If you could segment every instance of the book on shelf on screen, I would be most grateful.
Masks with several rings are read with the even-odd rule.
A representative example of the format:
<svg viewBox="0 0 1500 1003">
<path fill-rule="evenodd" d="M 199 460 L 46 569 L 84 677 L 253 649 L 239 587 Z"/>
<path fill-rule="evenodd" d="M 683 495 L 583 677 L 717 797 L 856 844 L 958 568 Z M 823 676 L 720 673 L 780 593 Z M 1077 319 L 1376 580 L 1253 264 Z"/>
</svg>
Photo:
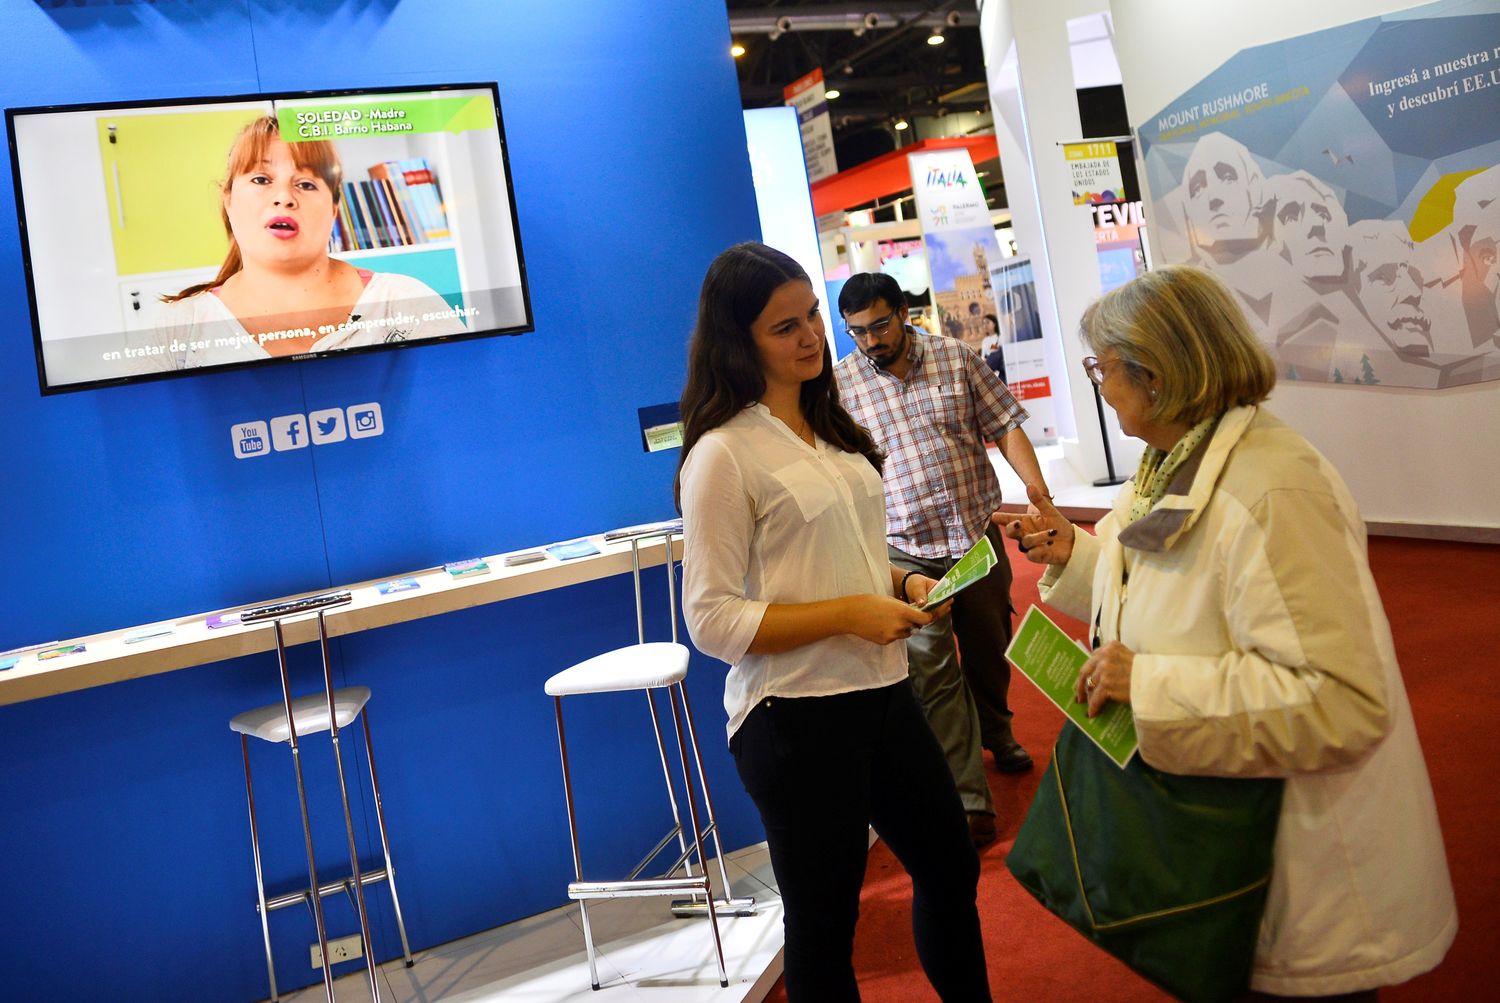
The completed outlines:
<svg viewBox="0 0 1500 1003">
<path fill-rule="evenodd" d="M 378 163 L 368 168 L 368 179 L 345 181 L 329 249 L 335 252 L 417 245 L 447 239 L 452 235 L 437 176 L 425 158 Z"/>
</svg>

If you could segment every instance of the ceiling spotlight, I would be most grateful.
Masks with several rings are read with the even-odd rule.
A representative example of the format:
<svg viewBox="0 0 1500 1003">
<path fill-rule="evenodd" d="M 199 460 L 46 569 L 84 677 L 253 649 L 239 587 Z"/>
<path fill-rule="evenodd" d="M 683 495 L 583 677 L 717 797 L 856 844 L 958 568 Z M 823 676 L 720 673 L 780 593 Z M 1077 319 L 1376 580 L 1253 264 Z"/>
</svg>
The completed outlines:
<svg viewBox="0 0 1500 1003">
<path fill-rule="evenodd" d="M 825 98 L 831 100 L 836 99 L 841 96 L 841 91 L 836 88 L 831 88 L 826 90 L 825 94 Z"/>
<path fill-rule="evenodd" d="M 939 27 L 934 27 L 932 34 L 926 39 L 927 44 L 934 46 L 944 44 L 945 40 L 943 29 Z"/>
<path fill-rule="evenodd" d="M 730 50 L 732 57 L 737 58 L 741 57 L 747 52 L 743 44 L 735 43 L 731 46 Z"/>
<path fill-rule="evenodd" d="M 898 118 L 894 123 L 893 128 L 898 131 L 903 131 L 909 128 L 909 124 L 905 118 Z"/>
</svg>

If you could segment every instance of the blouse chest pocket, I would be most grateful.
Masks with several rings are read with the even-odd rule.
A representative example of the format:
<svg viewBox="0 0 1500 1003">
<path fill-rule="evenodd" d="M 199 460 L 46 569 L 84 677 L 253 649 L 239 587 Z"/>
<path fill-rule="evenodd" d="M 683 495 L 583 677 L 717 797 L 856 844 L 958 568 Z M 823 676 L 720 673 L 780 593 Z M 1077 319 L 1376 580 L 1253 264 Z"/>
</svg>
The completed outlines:
<svg viewBox="0 0 1500 1003">
<path fill-rule="evenodd" d="M 834 454 L 829 461 L 838 475 L 849 487 L 854 500 L 872 497 L 883 497 L 884 487 L 880 476 L 866 457 L 858 453 L 842 453 Z"/>
<path fill-rule="evenodd" d="M 807 460 L 801 459 L 772 472 L 772 477 L 791 498 L 805 521 L 812 522 L 838 500 L 834 485 Z"/>
</svg>

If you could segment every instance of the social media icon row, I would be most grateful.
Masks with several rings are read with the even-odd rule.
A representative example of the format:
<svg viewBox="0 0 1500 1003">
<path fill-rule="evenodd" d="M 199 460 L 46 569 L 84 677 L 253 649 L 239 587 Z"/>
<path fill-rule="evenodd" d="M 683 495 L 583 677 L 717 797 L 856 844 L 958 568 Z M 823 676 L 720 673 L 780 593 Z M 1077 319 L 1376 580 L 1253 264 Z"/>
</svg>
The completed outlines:
<svg viewBox="0 0 1500 1003">
<path fill-rule="evenodd" d="M 308 413 L 283 415 L 264 421 L 237 423 L 230 428 L 235 458 L 243 458 L 299 449 L 312 445 L 324 445 L 351 439 L 357 439 L 383 435 L 384 427 L 381 406 L 377 401 L 340 408 L 327 408 Z"/>
</svg>

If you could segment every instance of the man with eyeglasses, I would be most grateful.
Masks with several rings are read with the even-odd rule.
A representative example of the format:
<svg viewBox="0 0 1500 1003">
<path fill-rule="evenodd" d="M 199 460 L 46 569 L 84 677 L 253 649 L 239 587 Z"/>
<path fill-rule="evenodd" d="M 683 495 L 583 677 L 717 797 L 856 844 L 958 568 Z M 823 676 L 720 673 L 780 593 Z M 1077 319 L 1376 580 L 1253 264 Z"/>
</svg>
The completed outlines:
<svg viewBox="0 0 1500 1003">
<path fill-rule="evenodd" d="M 1011 638 L 1010 570 L 999 531 L 990 521 L 1001 500 L 1000 486 L 985 445 L 992 440 L 1023 482 L 1048 493 L 1037 458 L 1020 424 L 1029 416 L 983 359 L 959 340 L 923 334 L 909 325 L 905 297 L 893 276 L 865 272 L 850 277 L 839 295 L 839 309 L 858 348 L 834 367 L 841 399 L 855 420 L 867 428 L 887 455 L 883 474 L 890 561 L 907 570 L 940 579 L 982 534 L 988 533 L 1001 560 L 991 574 L 955 597 L 951 615 L 920 630 L 908 640 L 909 671 L 917 696 L 946 755 L 970 821 L 970 833 L 977 847 L 995 839 L 994 807 L 982 761 L 982 749 L 990 749 L 1000 772 L 1017 773 L 1031 769 L 1032 759 L 1014 738 L 1007 696 L 1011 671 L 1003 653 Z"/>
</svg>

